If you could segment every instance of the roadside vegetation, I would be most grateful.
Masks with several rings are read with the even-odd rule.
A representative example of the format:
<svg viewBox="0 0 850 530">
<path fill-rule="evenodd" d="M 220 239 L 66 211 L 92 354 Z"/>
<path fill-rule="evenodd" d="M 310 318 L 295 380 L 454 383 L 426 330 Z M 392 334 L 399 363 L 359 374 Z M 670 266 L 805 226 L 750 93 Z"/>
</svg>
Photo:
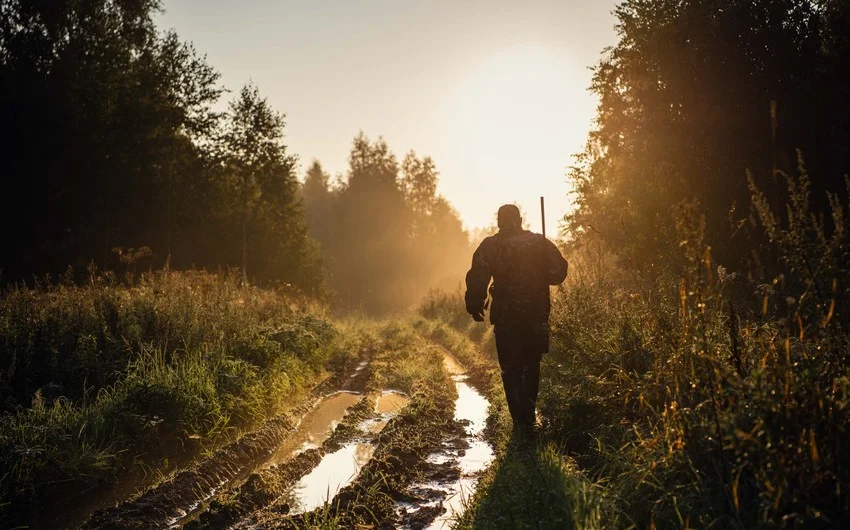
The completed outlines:
<svg viewBox="0 0 850 530">
<path fill-rule="evenodd" d="M 625 0 L 615 7 L 617 41 L 596 64 L 591 90 L 599 97 L 595 126 L 570 173 L 577 208 L 563 219 L 564 250 L 572 265 L 566 285 L 554 291 L 551 351 L 544 359 L 539 407 L 543 428 L 533 465 L 510 464 L 507 469 L 535 470 L 552 446 L 562 461 L 563 484 L 585 484 L 566 493 L 573 506 L 587 502 L 576 514 L 601 513 L 601 526 L 630 528 L 844 528 L 850 524 L 850 459 L 845 448 L 850 445 L 849 286 L 850 258 L 846 219 L 850 200 L 847 160 L 847 108 L 834 102 L 847 98 L 847 34 L 850 15 L 847 2 L 768 1 L 684 2 Z M 523 492 L 500 487 L 488 474 L 461 526 L 539 527 L 548 524 L 550 512 L 522 513 L 513 507 Z M 460 297 L 434 296 L 421 307 L 424 316 L 444 321 L 487 349 L 487 334 L 463 316 Z M 514 514 L 513 523 L 495 523 L 497 514 Z M 596 527 L 592 519 L 578 519 L 573 526 Z"/>
<path fill-rule="evenodd" d="M 667 528 L 844 527 L 850 520 L 850 506 L 844 487 L 850 480 L 850 461 L 844 448 L 850 444 L 850 377 L 847 354 L 850 349 L 842 281 L 850 274 L 847 234 L 843 220 L 849 207 L 832 198 L 831 231 L 810 209 L 808 176 L 802 166 L 799 175 L 786 178 L 789 199 L 784 217 L 776 214 L 757 188 L 751 185 L 753 208 L 772 245 L 758 250 L 777 259 L 786 271 L 767 284 L 729 272 L 713 262 L 699 212 L 683 209 L 677 216 L 683 266 L 681 276 L 660 276 L 650 285 L 637 284 L 623 267 L 601 266 L 587 251 L 575 250 L 571 278 L 554 293 L 551 352 L 544 358 L 540 399 L 541 441 L 526 453 L 508 443 L 498 445 L 504 456 L 489 470 L 460 527 L 538 527 L 538 521 L 565 521 L 567 516 L 552 513 L 551 506 L 576 516 L 571 525 L 578 528 L 611 527 Z M 433 294 L 419 309 L 424 316 L 437 320 L 488 349 L 489 332 L 464 317 L 460 295 Z M 514 484 L 547 484 L 542 489 L 505 487 L 501 477 Z M 517 510 L 522 501 L 535 509 Z M 553 494 L 562 500 L 548 504 Z"/>
<path fill-rule="evenodd" d="M 353 528 L 359 525 L 399 525 L 396 502 L 410 499 L 408 487 L 431 469 L 427 460 L 457 428 L 453 420 L 453 406 L 445 406 L 456 398 L 453 386 L 443 365 L 440 349 L 420 335 L 414 327 L 403 321 L 370 322 L 364 318 L 348 322 L 349 332 L 361 336 L 364 349 L 364 367 L 349 390 L 362 392 L 364 396 L 358 404 L 350 408 L 328 439 L 319 447 L 302 450 L 284 462 L 257 470 L 245 482 L 219 492 L 196 522 L 188 524 L 188 528 L 225 528 L 242 521 L 250 521 L 266 528 Z M 319 508 L 304 513 L 290 514 L 296 507 L 287 503 L 287 495 L 298 480 L 315 468 L 323 457 L 338 450 L 345 444 L 366 443 L 374 445 L 374 453 L 351 484 L 336 492 Z M 375 418 L 375 400 L 385 391 L 402 392 L 410 401 L 377 433 L 364 433 L 360 425 L 366 420 Z"/>
<path fill-rule="evenodd" d="M 143 274 L 136 282 L 119 282 L 111 275 L 92 272 L 85 284 L 42 284 L 35 288 L 13 287 L 5 290 L 0 301 L 0 403 L 3 409 L 0 424 L 0 515 L 17 518 L 85 490 L 105 486 L 130 469 L 168 472 L 169 463 L 212 448 L 289 405 L 322 376 L 328 366 L 344 367 L 348 351 L 334 348 L 340 338 L 317 305 L 285 292 L 240 286 L 237 276 L 165 271 Z"/>
</svg>

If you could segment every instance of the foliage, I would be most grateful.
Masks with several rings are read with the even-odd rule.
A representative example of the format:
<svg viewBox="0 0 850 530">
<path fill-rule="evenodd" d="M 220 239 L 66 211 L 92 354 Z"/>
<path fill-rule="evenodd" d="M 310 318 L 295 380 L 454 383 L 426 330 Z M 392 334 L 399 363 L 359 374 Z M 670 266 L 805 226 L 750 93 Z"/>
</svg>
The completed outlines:
<svg viewBox="0 0 850 530">
<path fill-rule="evenodd" d="M 774 171 L 793 171 L 798 147 L 817 163 L 813 211 L 828 211 L 830 205 L 822 200 L 824 191 L 841 187 L 841 175 L 849 171 L 846 142 L 850 121 L 845 101 L 850 93 L 847 32 L 850 16 L 847 2 L 812 2 L 804 0 L 710 1 L 626 0 L 616 7 L 618 43 L 604 54 L 594 72 L 592 91 L 599 96 L 596 127 L 571 175 L 579 208 L 567 218 L 569 234 L 581 240 L 602 240 L 626 267 L 646 277 L 672 272 L 669 262 L 678 259 L 671 207 L 683 201 L 697 201 L 706 215 L 708 237 L 713 241 L 715 258 L 730 268 L 751 264 L 750 249 L 762 240 L 749 210 L 749 192 L 742 177 L 748 168 L 755 182 L 774 200 L 782 200 L 784 191 Z"/>
<path fill-rule="evenodd" d="M 241 257 L 240 263 L 244 281 L 249 276 L 263 280 L 284 278 L 314 293 L 322 287 L 321 269 L 308 239 L 301 206 L 297 196 L 298 184 L 294 171 L 296 158 L 289 155 L 283 142 L 284 117 L 273 109 L 255 86 L 246 85 L 231 103 L 220 142 L 218 155 L 221 161 L 222 201 L 225 207 L 220 213 L 224 227 L 239 227 L 238 231 L 230 230 L 232 244 L 227 247 L 234 250 L 236 240 L 240 241 Z"/>
<path fill-rule="evenodd" d="M 841 490 L 850 478 L 850 462 L 839 448 L 850 444 L 847 358 L 848 340 L 843 305 L 846 295 L 842 281 L 848 266 L 842 205 L 832 198 L 834 229 L 827 233 L 818 217 L 811 215 L 806 174 L 801 165 L 800 176 L 788 179 L 787 221 L 781 223 L 761 192 L 753 186 L 755 207 L 787 271 L 768 285 L 750 281 L 713 264 L 703 235 L 705 223 L 695 208 L 679 210 L 679 234 L 683 241 L 685 264 L 680 280 L 664 279 L 644 293 L 620 288 L 605 277 L 580 280 L 566 288 L 553 313 L 554 349 L 546 364 L 541 405 L 547 428 L 595 479 L 607 482 L 610 496 L 619 506 L 619 524 L 643 526 L 786 527 L 837 527 L 850 521 L 850 506 Z M 754 310 L 735 304 L 745 290 L 752 292 Z"/>
<path fill-rule="evenodd" d="M 619 41 L 597 65 L 592 89 L 600 96 L 597 126 L 572 173 L 580 207 L 566 219 L 575 247 L 616 255 L 618 268 L 602 259 L 562 291 L 553 311 L 553 350 L 545 364 L 541 403 L 546 429 L 593 478 L 605 482 L 615 509 L 610 518 L 622 527 L 843 527 L 850 521 L 850 505 L 841 491 L 850 479 L 850 462 L 839 448 L 848 444 L 847 295 L 848 256 L 845 211 L 847 146 L 842 143 L 850 123 L 843 101 L 848 95 L 847 31 L 850 12 L 846 2 L 763 1 L 683 2 L 626 0 L 617 7 Z M 800 152 L 815 160 L 817 179 L 811 179 Z"/>
<path fill-rule="evenodd" d="M 114 248 L 150 248 L 147 267 L 245 267 L 248 254 L 252 261 L 247 273 L 252 279 L 292 283 L 313 294 L 321 290 L 323 278 L 317 251 L 307 237 L 294 174 L 295 160 L 283 146 L 283 120 L 251 86 L 245 87 L 224 115 L 213 109 L 224 89 L 219 84 L 219 75 L 191 45 L 180 40 L 176 34 L 159 32 L 152 20 L 161 3 L 154 0 L 115 1 L 111 0 L 30 2 L 11 0 L 0 3 L 0 158 L 5 161 L 0 177 L 8 185 L 0 201 L 0 224 L 20 227 L 9 232 L 0 253 L 3 280 L 29 280 L 33 274 L 59 274 L 69 265 L 81 273 L 92 260 L 112 270 L 132 269 L 111 254 Z"/>
<path fill-rule="evenodd" d="M 216 443 L 239 428 L 250 426 L 289 403 L 319 374 L 330 359 L 339 357 L 332 343 L 336 334 L 316 306 L 283 293 L 239 286 L 238 277 L 167 271 L 143 275 L 136 285 L 123 286 L 107 275 L 92 275 L 84 286 L 47 284 L 31 289 L 16 287 L 5 292 L 0 300 L 0 394 L 3 415 L 0 430 L 0 461 L 5 474 L 0 479 L 0 506 L 10 502 L 18 516 L 59 494 L 53 484 L 96 485 L 128 468 L 136 458 L 140 463 L 184 445 L 186 450 Z"/>
<path fill-rule="evenodd" d="M 21 227 L 9 234 L 0 257 L 7 277 L 17 278 L 31 273 L 60 272 L 70 263 L 80 270 L 94 257 L 102 261 L 112 247 L 150 245 L 158 250 L 161 263 L 179 234 L 190 237 L 186 211 L 192 207 L 192 194 L 201 183 L 191 177 L 204 167 L 199 155 L 200 144 L 212 133 L 217 117 L 210 107 L 222 91 L 217 85 L 219 75 L 193 49 L 172 33 L 158 33 L 151 19 L 159 3 L 154 1 L 117 2 L 108 0 L 85 2 L 56 1 L 33 3 L 14 0 L 3 3 L 0 27 L 0 134 L 4 167 L 2 178 L 9 186 L 2 199 L 3 225 Z"/>
<path fill-rule="evenodd" d="M 426 319 L 435 320 L 441 320 L 457 330 L 465 331 L 472 326 L 470 315 L 466 312 L 463 296 L 460 290 L 449 293 L 435 289 L 429 292 L 427 296 L 422 300 L 418 309 L 419 314 Z"/>
<path fill-rule="evenodd" d="M 544 358 L 539 405 L 543 439 L 554 443 L 563 458 L 575 460 L 579 472 L 596 484 L 605 527 L 822 528 L 845 527 L 850 521 L 850 505 L 843 490 L 850 479 L 850 460 L 843 448 L 850 443 L 850 386 L 845 281 L 850 263 L 844 217 L 848 206 L 831 195 L 831 224 L 812 212 L 808 174 L 801 162 L 796 176 L 786 177 L 788 202 L 779 216 L 764 193 L 751 182 L 753 206 L 772 245 L 753 253 L 777 257 L 781 272 L 769 283 L 728 270 L 713 261 L 706 233 L 707 220 L 696 203 L 682 203 L 674 215 L 681 267 L 636 290 L 627 272 L 613 274 L 610 263 L 574 268 L 566 285 L 556 293 L 552 316 L 552 348 Z M 504 499 L 518 492 L 485 482 L 464 525 L 512 514 L 521 522 L 527 520 Z M 469 336 L 474 328 L 460 315 L 461 302 L 454 296 L 434 294 L 421 307 L 422 315 L 447 323 Z M 508 467 L 515 480 L 522 480 L 516 465 Z"/>
</svg>

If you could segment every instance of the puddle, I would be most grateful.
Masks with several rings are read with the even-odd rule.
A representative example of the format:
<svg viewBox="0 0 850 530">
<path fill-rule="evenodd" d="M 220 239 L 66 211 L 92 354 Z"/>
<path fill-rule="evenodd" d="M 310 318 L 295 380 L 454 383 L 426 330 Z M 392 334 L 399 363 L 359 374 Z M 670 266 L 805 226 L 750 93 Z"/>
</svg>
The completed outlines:
<svg viewBox="0 0 850 530">
<path fill-rule="evenodd" d="M 379 416 L 365 420 L 360 426 L 362 430 L 374 434 L 378 434 L 388 424 L 389 420 L 396 416 L 401 410 L 409 404 L 410 398 L 406 395 L 400 392 L 394 391 L 384 391 L 376 400 L 375 412 Z"/>
<path fill-rule="evenodd" d="M 395 415 L 403 409 L 410 402 L 410 398 L 403 393 L 392 391 L 385 391 L 376 401 L 375 412 L 382 415 Z"/>
<path fill-rule="evenodd" d="M 451 354 L 444 350 L 444 364 L 454 380 L 458 396 L 455 403 L 455 420 L 464 426 L 465 435 L 463 441 L 467 448 L 463 452 L 447 447 L 441 451 L 430 455 L 429 462 L 439 465 L 452 461 L 456 461 L 461 472 L 460 480 L 445 483 L 435 482 L 416 484 L 413 488 L 422 488 L 443 492 L 443 511 L 427 528 L 431 530 L 448 529 L 464 508 L 466 502 L 474 493 L 479 475 L 494 460 L 494 453 L 491 447 L 483 438 L 489 405 L 486 398 L 466 382 L 465 370 Z M 405 512 L 411 513 L 423 508 L 436 506 L 438 502 L 427 502 L 417 506 L 402 503 L 399 507 Z"/>
<path fill-rule="evenodd" d="M 455 381 L 458 397 L 456 404 L 455 419 L 465 425 L 467 448 L 463 455 L 458 457 L 458 462 L 461 472 L 460 480 L 453 483 L 445 484 L 447 495 L 443 503 L 444 511 L 428 526 L 429 530 L 448 529 L 459 514 L 463 512 L 465 502 L 474 493 L 479 474 L 494 460 L 494 453 L 490 445 L 481 437 L 485 427 L 489 403 L 481 394 L 464 381 Z"/>
<path fill-rule="evenodd" d="M 290 504 L 291 513 L 299 513 L 314 510 L 335 496 L 338 491 L 351 483 L 357 476 L 361 468 L 369 461 L 375 450 L 374 442 L 361 439 L 347 444 L 337 451 L 327 454 L 313 470 L 298 481 L 289 492 L 283 495 L 280 501 Z M 359 426 L 364 433 L 378 434 L 410 401 L 408 395 L 395 391 L 385 391 L 377 398 L 374 411 L 377 416 L 363 421 Z M 304 444 L 322 445 L 320 440 L 312 440 Z M 344 408 L 339 415 L 338 423 L 345 411 Z M 354 403 L 359 399 L 359 395 L 354 395 Z M 323 434 L 322 442 L 329 434 Z"/>
<path fill-rule="evenodd" d="M 359 362 L 355 369 L 354 376 L 359 375 L 365 368 L 368 364 L 368 360 L 361 360 L 363 361 Z"/>
<path fill-rule="evenodd" d="M 348 409 L 357 403 L 361 398 L 360 394 L 348 392 L 339 392 L 328 396 L 321 400 L 311 411 L 306 414 L 294 432 L 278 449 L 270 460 L 266 463 L 266 467 L 284 462 L 300 451 L 319 447 L 329 437 Z"/>
<path fill-rule="evenodd" d="M 78 499 L 71 498 L 56 505 L 54 511 L 47 511 L 35 515 L 32 521 L 21 528 L 39 528 L 45 530 L 69 530 L 80 528 L 98 509 L 107 508 L 144 491 L 146 487 L 155 480 L 153 475 L 146 475 L 138 469 L 126 473 L 124 480 L 100 494 L 87 498 L 88 491 L 82 491 Z"/>
<path fill-rule="evenodd" d="M 455 383 L 458 395 L 455 405 L 455 420 L 460 422 L 466 426 L 467 433 L 474 436 L 478 435 L 485 429 L 489 402 L 481 394 L 467 383 L 461 380 Z"/>
<path fill-rule="evenodd" d="M 290 504 L 292 513 L 299 513 L 316 509 L 335 496 L 338 491 L 352 482 L 359 472 L 360 468 L 371 458 L 375 450 L 375 445 L 365 442 L 347 444 L 339 450 L 324 457 L 317 467 L 300 479 L 290 492 L 280 499 Z"/>
<path fill-rule="evenodd" d="M 261 467 L 266 468 L 286 461 L 299 452 L 312 448 L 317 448 L 328 438 L 344 416 L 348 409 L 359 402 L 362 397 L 360 393 L 341 391 L 329 395 L 321 399 L 300 421 L 292 434 L 280 445 L 272 456 Z M 172 529 L 179 529 L 191 521 L 198 518 L 205 508 L 203 503 L 214 496 L 226 482 L 222 482 L 208 494 L 199 499 L 185 510 L 178 517 L 168 521 L 167 526 Z M 228 483 L 233 484 L 239 484 L 250 476 L 252 469 L 245 469 Z"/>
</svg>

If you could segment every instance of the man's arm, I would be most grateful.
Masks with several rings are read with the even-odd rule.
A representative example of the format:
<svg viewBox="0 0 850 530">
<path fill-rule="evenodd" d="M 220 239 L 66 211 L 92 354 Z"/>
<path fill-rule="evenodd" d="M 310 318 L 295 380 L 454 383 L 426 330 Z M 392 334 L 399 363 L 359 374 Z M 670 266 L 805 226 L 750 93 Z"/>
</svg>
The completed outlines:
<svg viewBox="0 0 850 530">
<path fill-rule="evenodd" d="M 554 243 L 548 239 L 544 239 L 545 243 L 544 256 L 544 275 L 549 285 L 558 285 L 564 281 L 567 275 L 568 267 L 568 263 Z"/>
<path fill-rule="evenodd" d="M 486 238 L 479 246 L 473 255 L 471 267 L 466 276 L 466 286 L 465 301 L 466 309 L 473 317 L 477 321 L 483 321 L 483 316 L 484 308 L 487 296 L 487 291 L 492 275 L 492 265 L 491 246 Z"/>
</svg>

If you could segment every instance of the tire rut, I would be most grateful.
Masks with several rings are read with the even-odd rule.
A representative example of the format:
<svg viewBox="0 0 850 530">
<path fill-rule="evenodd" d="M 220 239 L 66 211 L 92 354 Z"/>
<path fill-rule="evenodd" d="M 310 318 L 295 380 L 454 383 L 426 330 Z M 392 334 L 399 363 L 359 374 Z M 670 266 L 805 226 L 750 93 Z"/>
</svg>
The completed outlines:
<svg viewBox="0 0 850 530">
<path fill-rule="evenodd" d="M 489 402 L 466 381 L 465 371 L 450 354 L 441 349 L 445 358 L 445 366 L 452 376 L 448 388 L 438 395 L 431 393 L 415 394 L 407 411 L 389 422 L 379 436 L 375 452 L 352 483 L 339 491 L 328 503 L 310 512 L 291 515 L 289 505 L 274 503 L 264 507 L 233 527 L 247 529 L 293 529 L 332 524 L 341 527 L 355 528 L 363 524 L 376 528 L 443 528 L 463 508 L 461 500 L 474 491 L 478 479 L 493 457 L 492 447 L 483 439 Z M 468 402 L 474 394 L 478 403 L 471 415 Z M 443 406 L 448 399 L 453 399 L 455 407 Z"/>
<path fill-rule="evenodd" d="M 247 476 L 254 469 L 266 462 L 294 431 L 303 416 L 309 412 L 321 399 L 333 391 L 357 388 L 365 381 L 368 359 L 362 359 L 356 368 L 344 376 L 326 378 L 313 388 L 305 399 L 292 410 L 269 419 L 258 428 L 201 460 L 199 464 L 191 468 L 180 471 L 140 495 L 109 508 L 97 510 L 81 528 L 85 530 L 138 530 L 154 528 L 168 528 L 180 522 L 203 502 L 213 496 L 230 482 Z"/>
<path fill-rule="evenodd" d="M 187 530 L 203 530 L 233 528 L 300 528 L 330 520 L 337 526 L 352 527 L 365 523 L 377 528 L 443 528 L 462 507 L 461 499 L 474 491 L 479 476 L 492 460 L 493 453 L 483 434 L 489 402 L 467 382 L 466 370 L 442 347 L 432 346 L 442 357 L 449 376 L 423 386 L 410 396 L 410 403 L 394 418 L 381 417 L 375 402 L 381 393 L 368 393 L 346 411 L 342 420 L 319 447 L 300 447 L 270 466 L 266 464 L 294 434 L 299 422 L 320 400 L 329 396 L 331 392 L 365 388 L 370 377 L 369 360 L 364 358 L 342 385 L 324 381 L 294 413 L 276 417 L 235 443 L 216 452 L 193 469 L 180 472 L 167 481 L 136 498 L 95 514 L 83 528 L 102 529 L 183 528 Z M 368 459 L 329 502 L 300 505 L 294 493 L 296 486 L 335 454 L 355 453 L 357 443 L 369 446 Z M 470 399 L 478 402 L 472 418 L 468 412 Z"/>
</svg>

